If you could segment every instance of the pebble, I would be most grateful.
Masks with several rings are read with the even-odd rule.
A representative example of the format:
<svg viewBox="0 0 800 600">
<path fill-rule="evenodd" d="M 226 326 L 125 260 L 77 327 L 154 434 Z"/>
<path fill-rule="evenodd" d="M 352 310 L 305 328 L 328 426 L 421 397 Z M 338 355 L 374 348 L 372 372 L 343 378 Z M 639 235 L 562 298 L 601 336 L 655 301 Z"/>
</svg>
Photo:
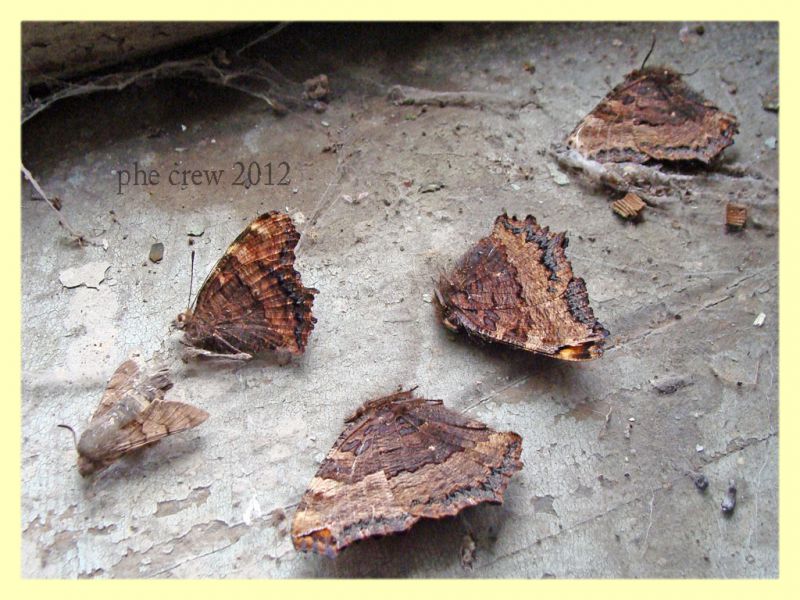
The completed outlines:
<svg viewBox="0 0 800 600">
<path fill-rule="evenodd" d="M 163 259 L 164 249 L 164 244 L 160 242 L 151 245 L 149 256 L 149 260 L 154 263 L 159 263 Z"/>
<path fill-rule="evenodd" d="M 736 503 L 736 499 L 737 489 L 734 481 L 731 480 L 727 491 L 725 495 L 721 504 L 721 509 L 724 515 L 731 515 L 735 509 Z"/>
</svg>

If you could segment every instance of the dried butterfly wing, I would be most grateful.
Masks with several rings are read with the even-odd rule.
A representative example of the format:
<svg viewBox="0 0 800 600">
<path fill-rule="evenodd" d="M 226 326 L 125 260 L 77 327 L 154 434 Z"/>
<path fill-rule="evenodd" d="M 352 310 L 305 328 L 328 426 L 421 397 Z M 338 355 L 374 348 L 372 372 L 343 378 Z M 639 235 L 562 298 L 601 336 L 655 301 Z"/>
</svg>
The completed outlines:
<svg viewBox="0 0 800 600">
<path fill-rule="evenodd" d="M 215 266 L 198 293 L 193 309 L 179 316 L 178 322 L 185 332 L 185 341 L 191 346 L 221 355 L 252 355 L 262 351 L 287 351 L 292 354 L 302 354 L 316 320 L 312 315 L 312 304 L 317 290 L 303 287 L 299 273 L 294 269 L 295 249 L 300 237 L 288 215 L 272 211 L 258 217 L 238 236 Z"/>
<path fill-rule="evenodd" d="M 665 67 L 650 67 L 629 73 L 621 84 L 616 87 L 582 120 L 567 138 L 566 145 L 585 157 L 601 162 L 625 162 L 644 163 L 650 161 L 685 161 L 696 160 L 707 163 L 733 142 L 738 126 L 736 117 L 719 109 L 685 84 L 680 75 Z"/>
<path fill-rule="evenodd" d="M 296 550 L 311 551 L 333 557 L 350 544 L 361 539 L 406 531 L 422 518 L 438 519 L 456 514 L 466 507 L 485 502 L 500 503 L 511 476 L 523 466 L 520 460 L 522 439 L 514 432 L 496 432 L 484 424 L 446 409 L 441 401 L 415 398 L 410 390 L 367 402 L 346 420 L 347 426 L 321 465 L 299 505 L 292 524 L 292 538 Z"/>
<path fill-rule="evenodd" d="M 547 227 L 540 229 L 534 217 L 529 215 L 522 221 L 504 215 L 497 216 L 492 234 L 482 239 L 463 256 L 450 275 L 442 276 L 436 289 L 436 302 L 444 325 L 455 331 L 464 331 L 490 341 L 501 342 L 515 347 L 565 360 L 589 360 L 602 356 L 604 341 L 609 332 L 596 319 L 588 301 L 588 293 L 583 279 L 575 278 L 565 252 L 568 241 L 565 233 L 552 234 Z"/>
<path fill-rule="evenodd" d="M 209 413 L 185 403 L 164 400 L 165 392 L 173 386 L 165 369 L 159 369 L 152 373 L 147 373 L 140 359 L 133 358 L 126 361 L 119 367 L 110 380 L 99 406 L 77 443 L 79 473 L 84 477 L 104 469 L 129 452 L 154 443 L 166 436 L 194 427 L 207 419 Z"/>
</svg>

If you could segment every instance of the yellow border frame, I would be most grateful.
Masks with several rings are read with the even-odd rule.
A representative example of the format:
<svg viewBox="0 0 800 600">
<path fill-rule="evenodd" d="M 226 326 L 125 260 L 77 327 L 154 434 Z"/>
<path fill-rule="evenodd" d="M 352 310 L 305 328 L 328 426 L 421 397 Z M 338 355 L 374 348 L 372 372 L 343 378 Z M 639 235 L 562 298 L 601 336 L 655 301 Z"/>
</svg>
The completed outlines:
<svg viewBox="0 0 800 600">
<path fill-rule="evenodd" d="M 502 594 L 517 598 L 527 594 L 557 594 L 568 598 L 687 595 L 710 598 L 798 597 L 798 511 L 791 502 L 800 495 L 796 462 L 800 457 L 796 432 L 800 411 L 791 390 L 798 384 L 796 370 L 780 368 L 780 442 L 779 551 L 780 576 L 779 580 L 596 581 L 459 580 L 369 581 L 298 580 L 294 581 L 50 581 L 21 579 L 20 463 L 21 423 L 20 381 L 21 365 L 20 336 L 20 135 L 20 25 L 23 20 L 406 20 L 582 20 L 767 20 L 780 22 L 780 141 L 780 173 L 797 157 L 797 69 L 789 57 L 800 56 L 800 29 L 795 12 L 784 2 L 769 0 L 735 4 L 718 0 L 655 2 L 651 0 L 604 2 L 577 0 L 566 3 L 509 2 L 504 0 L 471 5 L 455 0 L 407 0 L 391 3 L 306 0 L 300 3 L 239 2 L 235 8 L 225 3 L 199 8 L 196 3 L 143 0 L 127 5 L 76 0 L 66 3 L 41 1 L 24 6 L 13 4 L 2 22 L 2 60 L 5 89 L 2 104 L 4 130 L 3 163 L 10 167 L 0 223 L 0 244 L 4 276 L 16 281 L 2 297 L 5 338 L 0 351 L 0 371 L 6 393 L 7 417 L 2 424 L 2 473 L 6 491 L 2 497 L 2 589 L 17 596 L 58 598 L 101 598 L 113 593 L 115 599 L 140 598 L 143 593 L 202 597 L 280 596 L 301 593 L 335 598 L 379 593 L 383 598 L 411 594 L 441 598 L 444 594 L 478 598 Z M 779 235 L 780 279 L 780 367 L 794 362 L 793 341 L 798 338 L 798 326 L 785 307 L 784 298 L 793 305 L 800 294 L 800 284 L 793 279 L 793 259 L 799 256 L 800 236 Z M 791 176 L 781 178 L 780 196 L 789 200 L 780 204 L 780 230 L 792 232 L 798 223 L 799 185 Z"/>
</svg>

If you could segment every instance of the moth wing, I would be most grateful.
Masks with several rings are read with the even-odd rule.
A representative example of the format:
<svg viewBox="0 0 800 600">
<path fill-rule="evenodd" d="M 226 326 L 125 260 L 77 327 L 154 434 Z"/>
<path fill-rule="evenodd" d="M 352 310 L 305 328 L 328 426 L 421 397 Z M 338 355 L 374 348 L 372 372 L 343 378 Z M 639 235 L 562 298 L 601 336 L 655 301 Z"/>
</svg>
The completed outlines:
<svg viewBox="0 0 800 600">
<path fill-rule="evenodd" d="M 131 357 L 120 365 L 111 377 L 107 385 L 98 407 L 93 415 L 92 420 L 97 419 L 106 413 L 127 395 L 133 393 L 138 395 L 150 402 L 163 399 L 165 394 L 172 386 L 167 367 L 161 367 L 150 373 L 144 368 L 143 360 L 138 357 Z"/>
<path fill-rule="evenodd" d="M 126 426 L 122 427 L 108 451 L 109 455 L 120 456 L 136 449 L 153 443 L 169 435 L 190 429 L 204 422 L 209 416 L 207 412 L 195 406 L 181 402 L 157 400 L 151 403 L 139 416 Z"/>
</svg>

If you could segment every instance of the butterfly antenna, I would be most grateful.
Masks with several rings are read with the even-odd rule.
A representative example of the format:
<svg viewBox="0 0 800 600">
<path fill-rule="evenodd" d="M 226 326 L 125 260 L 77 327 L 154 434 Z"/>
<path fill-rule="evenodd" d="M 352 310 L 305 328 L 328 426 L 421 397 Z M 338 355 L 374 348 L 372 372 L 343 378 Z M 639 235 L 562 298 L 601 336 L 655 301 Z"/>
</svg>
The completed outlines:
<svg viewBox="0 0 800 600">
<path fill-rule="evenodd" d="M 643 70 L 655 47 L 656 43 L 656 36 L 654 32 L 653 36 L 649 51 L 648 52 L 645 57 L 641 65 L 640 70 Z"/>
<path fill-rule="evenodd" d="M 60 424 L 56 426 L 69 430 L 72 435 L 74 444 L 77 450 L 78 445 L 77 436 L 73 428 L 68 425 L 64 424 Z"/>
<path fill-rule="evenodd" d="M 195 258 L 195 252 L 196 251 L 192 250 L 191 255 L 190 279 L 189 295 L 187 302 L 187 312 L 191 307 L 192 290 L 193 280 L 193 273 Z"/>
</svg>

